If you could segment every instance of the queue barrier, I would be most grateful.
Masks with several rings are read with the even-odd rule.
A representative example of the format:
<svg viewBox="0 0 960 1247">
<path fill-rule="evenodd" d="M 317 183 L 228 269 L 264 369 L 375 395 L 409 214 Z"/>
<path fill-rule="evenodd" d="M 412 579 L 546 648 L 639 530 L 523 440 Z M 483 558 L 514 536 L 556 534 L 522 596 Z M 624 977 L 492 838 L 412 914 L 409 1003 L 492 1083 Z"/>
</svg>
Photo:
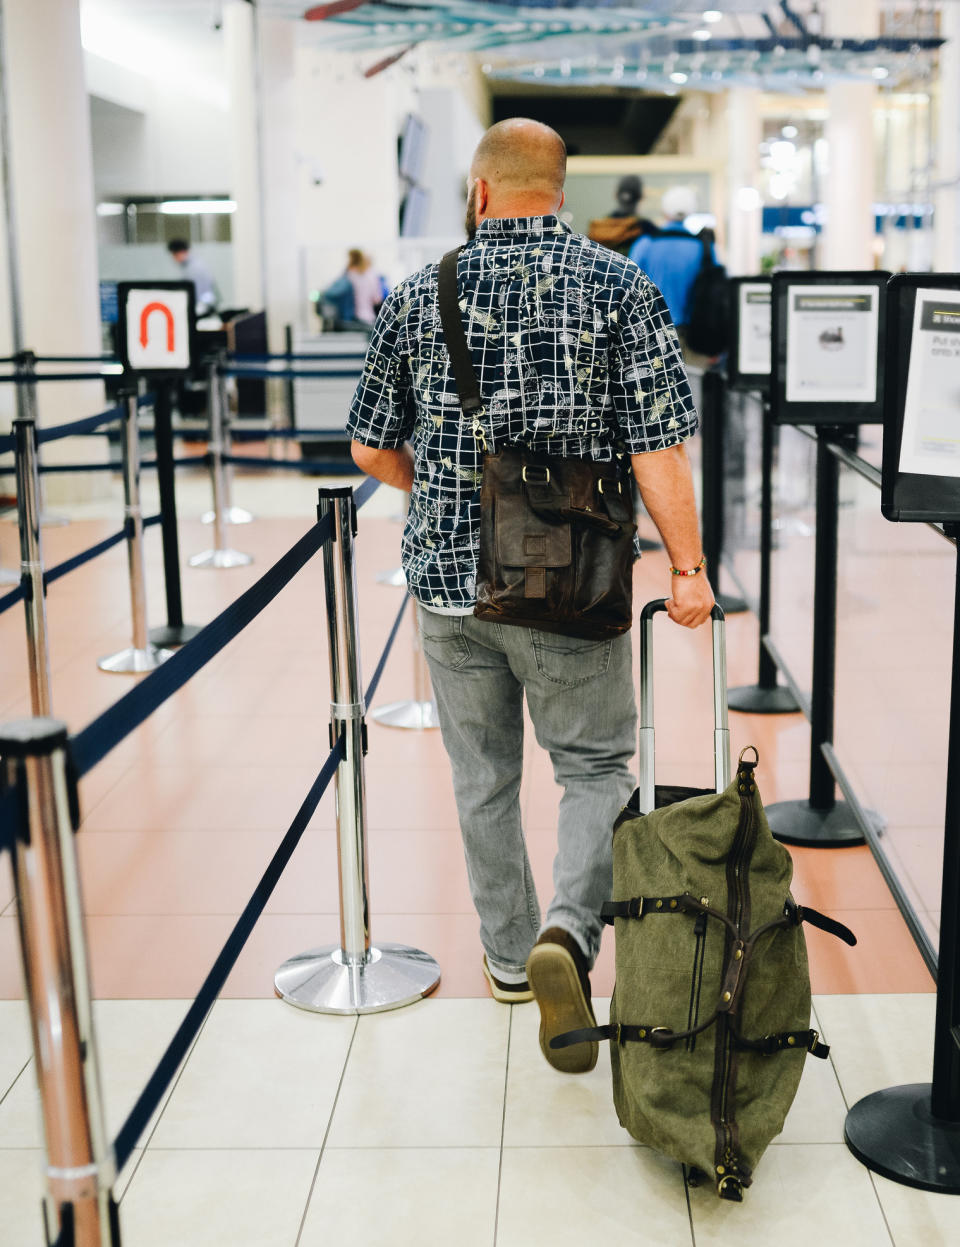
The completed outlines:
<svg viewBox="0 0 960 1247">
<path fill-rule="evenodd" d="M 298 999 L 295 990 L 283 993 L 294 1004 L 320 1012 L 370 1012 L 397 1007 L 428 994 L 439 982 L 439 967 L 426 953 L 398 945 L 371 945 L 366 862 L 364 760 L 366 749 L 365 707 L 375 694 L 408 603 L 402 602 L 369 685 L 361 692 L 357 639 L 354 546 L 357 512 L 378 485 L 369 480 L 358 490 L 321 490 L 317 523 L 259 580 L 165 663 L 73 738 L 57 720 L 41 716 L 0 727 L 0 848 L 11 851 L 19 910 L 24 979 L 30 1009 L 47 1160 L 44 1212 L 48 1243 L 71 1247 L 120 1247 L 120 1227 L 112 1186 L 177 1074 L 331 781 L 336 777 L 342 939 L 336 950 L 321 950 L 339 979 L 330 1000 Z M 322 547 L 331 658 L 331 747 L 299 809 L 166 1050 L 112 1143 L 107 1143 L 74 837 L 80 821 L 77 782 L 252 622 Z"/>
</svg>

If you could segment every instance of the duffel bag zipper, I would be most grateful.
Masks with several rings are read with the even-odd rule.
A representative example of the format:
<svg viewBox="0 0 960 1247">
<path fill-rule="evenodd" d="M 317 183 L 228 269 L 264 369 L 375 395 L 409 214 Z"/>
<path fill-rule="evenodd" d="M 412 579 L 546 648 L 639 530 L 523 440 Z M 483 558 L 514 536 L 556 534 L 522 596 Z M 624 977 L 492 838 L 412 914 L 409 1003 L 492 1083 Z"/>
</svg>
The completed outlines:
<svg viewBox="0 0 960 1247">
<path fill-rule="evenodd" d="M 734 1061 L 732 1028 L 729 1014 L 723 1011 L 718 1019 L 717 1053 L 718 1057 L 712 1101 L 715 1113 L 715 1129 L 717 1134 L 716 1173 L 718 1193 L 728 1198 L 739 1199 L 742 1177 L 739 1156 L 739 1134 L 732 1104 L 734 1088 Z M 752 768 L 741 768 L 738 778 L 738 789 L 741 805 L 739 825 L 728 863 L 728 913 L 736 925 L 738 934 L 742 935 L 744 921 L 749 922 L 750 903 L 748 871 L 756 840 L 756 823 L 753 796 L 755 789 Z M 733 947 L 728 934 L 724 970 L 725 980 L 730 956 L 742 956 L 742 947 Z"/>
</svg>

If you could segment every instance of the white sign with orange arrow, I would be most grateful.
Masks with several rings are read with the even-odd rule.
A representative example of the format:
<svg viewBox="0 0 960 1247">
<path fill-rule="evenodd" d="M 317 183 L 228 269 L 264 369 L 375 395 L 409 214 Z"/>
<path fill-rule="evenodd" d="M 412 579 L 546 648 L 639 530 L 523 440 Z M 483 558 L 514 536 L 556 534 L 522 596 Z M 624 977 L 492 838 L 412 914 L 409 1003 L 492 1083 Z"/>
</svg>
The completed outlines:
<svg viewBox="0 0 960 1247">
<path fill-rule="evenodd" d="M 126 351 L 129 367 L 136 372 L 148 372 L 152 370 L 188 370 L 190 366 L 190 333 L 188 292 L 184 289 L 140 287 L 128 291 L 125 305 Z"/>
</svg>

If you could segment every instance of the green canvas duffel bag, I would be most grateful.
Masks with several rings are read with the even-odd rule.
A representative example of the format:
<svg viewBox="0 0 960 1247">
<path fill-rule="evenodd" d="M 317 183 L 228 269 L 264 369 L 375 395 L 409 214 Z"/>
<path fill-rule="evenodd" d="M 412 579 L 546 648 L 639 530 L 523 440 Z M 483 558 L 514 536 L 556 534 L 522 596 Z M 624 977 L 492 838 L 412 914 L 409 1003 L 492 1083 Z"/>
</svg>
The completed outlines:
<svg viewBox="0 0 960 1247">
<path fill-rule="evenodd" d="M 715 736 L 717 791 L 653 786 L 652 682 L 650 651 L 652 617 L 664 604 L 651 602 L 641 614 L 641 775 L 644 783 L 618 818 L 614 831 L 614 900 L 603 906 L 603 918 L 616 926 L 616 982 L 608 1026 L 570 1032 L 551 1041 L 558 1047 L 591 1039 L 610 1039 L 614 1098 L 619 1120 L 634 1138 L 713 1178 L 721 1198 L 740 1201 L 764 1149 L 780 1131 L 797 1090 L 806 1053 L 825 1058 L 829 1050 L 810 1026 L 811 992 L 802 922 L 809 922 L 855 945 L 856 939 L 846 927 L 796 904 L 790 893 L 793 863 L 787 850 L 772 838 L 755 780 L 756 750 L 747 748 L 730 783 L 722 612 L 715 607 L 714 626 Z"/>
</svg>

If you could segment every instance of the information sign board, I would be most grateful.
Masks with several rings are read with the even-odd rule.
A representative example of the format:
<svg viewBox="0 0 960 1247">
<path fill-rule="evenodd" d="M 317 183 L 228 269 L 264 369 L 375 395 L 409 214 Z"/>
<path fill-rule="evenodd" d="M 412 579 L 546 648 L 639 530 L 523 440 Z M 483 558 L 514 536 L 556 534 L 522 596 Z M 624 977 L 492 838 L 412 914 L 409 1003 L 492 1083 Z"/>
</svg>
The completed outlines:
<svg viewBox="0 0 960 1247">
<path fill-rule="evenodd" d="M 881 422 L 885 360 L 880 348 L 886 324 L 885 289 L 889 274 L 877 272 L 787 272 L 774 275 L 772 319 L 773 357 L 772 394 L 774 419 L 782 423 L 839 425 Z"/>
<path fill-rule="evenodd" d="M 771 278 L 758 276 L 733 278 L 731 282 L 732 299 L 731 334 L 727 363 L 728 381 L 731 388 L 739 390 L 765 390 L 769 387 L 771 366 Z"/>
<path fill-rule="evenodd" d="M 890 520 L 953 523 L 960 522 L 960 274 L 911 274 L 892 277 L 888 292 L 888 328 L 886 346 L 889 369 L 884 417 L 884 440 L 881 509 Z"/>
<path fill-rule="evenodd" d="M 195 315 L 195 290 L 193 282 L 169 282 L 127 283 L 118 284 L 119 323 L 118 346 L 119 356 L 126 370 L 150 376 L 182 374 L 189 371 L 192 362 Z"/>
</svg>

